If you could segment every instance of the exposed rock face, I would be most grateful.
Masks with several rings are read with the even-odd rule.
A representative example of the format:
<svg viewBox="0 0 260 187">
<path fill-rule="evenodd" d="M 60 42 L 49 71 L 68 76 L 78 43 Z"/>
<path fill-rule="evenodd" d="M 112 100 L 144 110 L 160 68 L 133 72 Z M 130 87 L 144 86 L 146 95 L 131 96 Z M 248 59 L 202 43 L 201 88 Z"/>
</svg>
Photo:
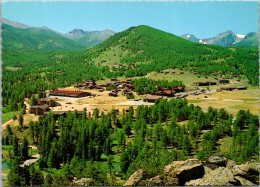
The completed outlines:
<svg viewBox="0 0 260 187">
<path fill-rule="evenodd" d="M 197 159 L 187 159 L 189 160 L 181 161 L 175 161 L 171 163 L 171 164 L 164 167 L 165 181 L 167 186 L 168 185 L 184 185 L 185 183 L 186 182 L 190 180 L 199 178 L 203 177 L 204 173 L 204 168 L 201 162 Z"/>
<path fill-rule="evenodd" d="M 82 178 L 78 180 L 73 180 L 73 185 L 78 186 L 89 186 L 93 185 L 93 179 L 91 178 Z"/>
<path fill-rule="evenodd" d="M 164 167 L 164 175 L 158 175 L 149 179 L 145 179 L 146 172 L 142 169 L 139 170 L 132 174 L 132 176 L 128 179 L 124 185 L 125 186 L 179 186 L 183 185 L 192 186 L 230 186 L 237 185 L 250 186 L 255 185 L 259 183 L 259 162 L 251 161 L 244 164 L 239 165 L 235 165 L 235 162 L 221 157 L 210 157 L 207 162 L 202 164 L 200 160 L 196 159 L 190 159 L 183 161 L 175 161 L 168 165 Z M 215 169 L 211 169 L 208 165 L 212 166 Z M 222 167 L 219 165 L 226 165 L 226 167 Z"/>
<path fill-rule="evenodd" d="M 240 185 L 240 182 L 236 179 L 235 179 L 233 174 L 231 170 L 228 169 L 223 167 L 220 167 L 216 169 L 208 174 L 206 174 L 203 178 L 189 181 L 190 182 L 186 182 L 185 185 L 190 186 L 227 186 L 236 185 Z"/>
<path fill-rule="evenodd" d="M 133 186 L 138 185 L 138 183 L 142 180 L 146 173 L 145 170 L 141 169 L 139 169 L 139 170 L 133 173 L 130 177 L 125 183 L 123 186 Z"/>
</svg>

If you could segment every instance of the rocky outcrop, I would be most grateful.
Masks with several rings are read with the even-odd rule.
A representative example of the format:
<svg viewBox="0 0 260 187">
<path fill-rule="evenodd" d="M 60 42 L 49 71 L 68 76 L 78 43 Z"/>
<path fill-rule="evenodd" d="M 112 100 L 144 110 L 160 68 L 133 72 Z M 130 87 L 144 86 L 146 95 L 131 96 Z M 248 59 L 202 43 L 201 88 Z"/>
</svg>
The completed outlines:
<svg viewBox="0 0 260 187">
<path fill-rule="evenodd" d="M 255 186 L 255 184 L 250 181 L 243 178 L 239 176 L 235 176 L 235 179 L 239 181 L 242 186 Z"/>
<path fill-rule="evenodd" d="M 207 162 L 213 164 L 224 167 L 226 166 L 226 163 L 227 159 L 223 157 L 217 156 L 210 156 L 207 160 Z"/>
<path fill-rule="evenodd" d="M 226 168 L 230 169 L 234 168 L 232 167 L 236 165 L 236 162 L 232 160 L 228 159 L 226 164 Z"/>
<path fill-rule="evenodd" d="M 199 178 L 203 177 L 204 173 L 204 168 L 201 162 L 197 159 L 187 159 L 189 160 L 181 161 L 175 161 L 171 163 L 171 164 L 164 167 L 164 169 L 165 181 L 166 185 L 184 185 L 185 183 L 186 182 L 190 180 Z"/>
<path fill-rule="evenodd" d="M 219 167 L 226 167 L 227 159 L 223 157 L 217 156 L 210 156 L 207 160 L 205 164 L 206 166 L 213 170 Z"/>
<path fill-rule="evenodd" d="M 163 186 L 164 184 L 163 180 L 163 176 L 162 175 L 158 175 L 149 179 L 140 181 L 138 184 L 138 186 Z"/>
<path fill-rule="evenodd" d="M 125 183 L 123 186 L 134 186 L 138 185 L 138 184 L 144 177 L 146 173 L 145 170 L 141 169 L 139 169 L 139 170 L 133 173 L 130 177 Z"/>
<path fill-rule="evenodd" d="M 259 183 L 259 163 L 254 161 L 249 161 L 244 164 L 238 165 L 236 165 L 232 167 L 232 171 L 235 176 L 239 176 L 251 181 L 254 183 Z"/>
<path fill-rule="evenodd" d="M 259 163 L 254 161 L 247 162 L 244 164 L 238 165 L 233 161 L 222 157 L 214 156 L 207 159 L 206 163 L 202 163 L 199 159 L 190 159 L 183 161 L 174 161 L 170 164 L 164 167 L 164 175 L 158 175 L 148 179 L 146 177 L 146 172 L 141 169 L 132 174 L 130 178 L 126 182 L 123 186 L 179 186 L 183 185 L 192 186 L 230 186 L 237 185 L 250 186 L 255 185 L 259 183 Z M 227 167 L 223 167 L 223 165 Z"/>
<path fill-rule="evenodd" d="M 240 185 L 240 182 L 236 179 L 235 178 L 231 170 L 223 167 L 220 167 L 216 169 L 208 174 L 206 174 L 203 178 L 189 181 L 190 182 L 185 183 L 185 185 L 190 186 L 227 186 L 236 185 Z"/>
<path fill-rule="evenodd" d="M 93 185 L 93 179 L 91 178 L 82 178 L 78 180 L 73 180 L 73 185 L 78 186 L 89 186 Z"/>
</svg>

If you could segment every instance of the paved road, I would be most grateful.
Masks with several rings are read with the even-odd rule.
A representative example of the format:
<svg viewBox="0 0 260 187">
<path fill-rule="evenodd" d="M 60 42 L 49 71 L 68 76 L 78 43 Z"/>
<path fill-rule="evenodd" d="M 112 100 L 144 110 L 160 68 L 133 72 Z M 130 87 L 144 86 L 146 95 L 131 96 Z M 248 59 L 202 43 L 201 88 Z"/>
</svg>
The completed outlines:
<svg viewBox="0 0 260 187">
<path fill-rule="evenodd" d="M 38 161 L 40 157 L 40 154 L 34 154 L 36 155 L 32 155 L 30 159 L 26 160 L 21 166 L 20 164 L 20 167 L 29 166 L 34 163 Z"/>
</svg>

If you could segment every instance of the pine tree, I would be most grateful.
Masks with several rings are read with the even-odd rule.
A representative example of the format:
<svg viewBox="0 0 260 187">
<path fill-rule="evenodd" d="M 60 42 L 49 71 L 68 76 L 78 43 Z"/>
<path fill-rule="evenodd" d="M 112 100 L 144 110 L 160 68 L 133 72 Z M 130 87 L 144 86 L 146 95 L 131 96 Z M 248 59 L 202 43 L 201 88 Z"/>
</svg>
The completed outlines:
<svg viewBox="0 0 260 187">
<path fill-rule="evenodd" d="M 34 131 L 35 133 L 34 127 L 34 123 L 35 122 L 31 121 L 29 123 L 29 132 L 31 137 L 34 143 Z"/>
<path fill-rule="evenodd" d="M 44 181 L 44 186 L 51 186 L 52 184 L 53 179 L 51 175 L 51 174 L 48 173 Z"/>
<path fill-rule="evenodd" d="M 109 155 L 107 160 L 107 164 L 109 168 L 110 174 L 111 176 L 111 171 L 113 167 L 114 161 L 114 157 L 111 155 Z"/>
<path fill-rule="evenodd" d="M 24 120 L 22 114 L 19 114 L 18 119 L 19 124 L 22 128 L 23 126 L 23 124 Z"/>
<path fill-rule="evenodd" d="M 26 160 L 29 156 L 29 150 L 28 146 L 29 144 L 27 139 L 24 135 L 24 137 L 22 141 L 21 151 L 21 155 L 22 159 Z"/>
<path fill-rule="evenodd" d="M 124 151 L 124 152 L 121 153 L 120 160 L 120 167 L 122 172 L 125 173 L 126 173 L 128 168 L 130 164 L 129 157 L 128 158 L 128 153 Z"/>
<path fill-rule="evenodd" d="M 132 124 L 130 122 L 126 122 L 126 123 L 123 128 L 123 129 L 125 133 L 128 137 L 128 139 L 130 134 L 131 136 L 131 128 L 130 124 Z"/>
<path fill-rule="evenodd" d="M 22 186 L 24 184 L 24 180 L 25 180 L 23 176 L 24 174 L 23 168 L 19 166 L 22 164 L 22 161 L 20 157 L 15 157 L 14 161 L 13 159 L 12 165 L 9 172 L 7 177 L 9 185 L 12 186 Z"/>
<path fill-rule="evenodd" d="M 41 186 L 44 182 L 44 180 L 42 172 L 37 169 L 35 169 L 34 165 L 31 165 L 29 169 L 30 175 L 30 185 L 33 186 Z"/>
</svg>

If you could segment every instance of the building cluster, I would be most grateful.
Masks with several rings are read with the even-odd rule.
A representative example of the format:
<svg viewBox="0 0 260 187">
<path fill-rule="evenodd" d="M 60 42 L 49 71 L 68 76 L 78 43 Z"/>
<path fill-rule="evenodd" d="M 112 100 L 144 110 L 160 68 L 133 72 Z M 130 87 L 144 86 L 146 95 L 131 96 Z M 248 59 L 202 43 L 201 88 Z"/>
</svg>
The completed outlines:
<svg viewBox="0 0 260 187">
<path fill-rule="evenodd" d="M 120 81 L 116 78 L 112 78 L 109 80 L 113 81 L 103 84 L 96 84 L 94 80 L 88 80 L 84 83 L 79 83 L 74 87 L 76 88 L 93 89 L 97 89 L 100 91 L 98 92 L 103 92 L 104 90 L 111 91 L 109 94 L 109 96 L 117 97 L 118 96 L 118 92 L 122 90 L 120 89 L 124 89 L 123 91 L 123 95 L 133 95 L 132 89 L 133 91 L 135 88 L 134 84 L 130 84 L 131 79 L 127 79 L 126 81 Z"/>
<path fill-rule="evenodd" d="M 211 81 L 197 82 L 193 83 L 193 85 L 200 86 L 209 86 L 219 84 L 229 83 L 229 79 L 219 79 L 216 81 Z"/>
<path fill-rule="evenodd" d="M 45 113 L 43 112 L 49 111 L 49 107 L 53 107 L 58 105 L 57 104 L 55 101 L 48 98 L 41 98 L 40 100 L 39 98 L 38 105 L 32 105 L 29 110 L 29 113 L 32 113 L 36 115 L 41 115 Z"/>
<path fill-rule="evenodd" d="M 235 87 L 221 87 L 221 90 L 230 91 L 232 91 L 236 89 L 239 90 L 245 90 L 248 88 L 245 86 L 239 86 Z"/>
<path fill-rule="evenodd" d="M 170 90 L 166 88 L 162 88 L 159 90 L 151 94 L 153 95 L 162 96 L 172 97 L 176 94 L 174 93 L 181 92 L 183 91 L 183 87 L 176 87 L 178 88 L 173 88 Z"/>
</svg>

